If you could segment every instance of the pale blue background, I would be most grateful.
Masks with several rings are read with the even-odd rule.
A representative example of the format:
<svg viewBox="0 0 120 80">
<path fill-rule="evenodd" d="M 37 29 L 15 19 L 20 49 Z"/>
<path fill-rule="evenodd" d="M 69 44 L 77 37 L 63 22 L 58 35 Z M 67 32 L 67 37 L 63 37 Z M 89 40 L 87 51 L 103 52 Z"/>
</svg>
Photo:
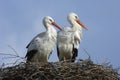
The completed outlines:
<svg viewBox="0 0 120 80">
<path fill-rule="evenodd" d="M 31 40 L 34 36 L 41 32 L 45 31 L 45 29 L 42 23 L 42 21 L 43 17 L 48 15 L 54 18 L 55 22 L 59 24 L 59 25 L 63 27 L 66 26 L 70 26 L 70 25 L 67 20 L 67 14 L 71 12 L 73 12 L 77 13 L 81 21 L 87 26 L 89 30 L 88 31 L 84 30 L 83 31 L 83 39 L 80 45 L 79 54 L 78 58 L 80 58 L 84 59 L 88 58 L 87 54 L 84 52 L 83 48 L 85 48 L 91 56 L 95 63 L 101 63 L 105 61 L 110 61 L 113 66 L 115 67 L 119 67 L 120 65 L 120 14 L 120 0 L 0 0 L 0 52 L 4 53 L 13 54 L 15 53 L 7 46 L 10 45 L 18 52 L 20 56 L 24 57 L 26 54 L 26 46 Z M 49 61 L 52 62 L 58 61 L 58 59 L 56 53 L 56 49 L 55 49 Z M 5 59 L 2 57 L 6 57 L 0 55 L 1 65 L 4 61 L 4 63 L 13 62 L 13 60 L 11 59 Z"/>
</svg>

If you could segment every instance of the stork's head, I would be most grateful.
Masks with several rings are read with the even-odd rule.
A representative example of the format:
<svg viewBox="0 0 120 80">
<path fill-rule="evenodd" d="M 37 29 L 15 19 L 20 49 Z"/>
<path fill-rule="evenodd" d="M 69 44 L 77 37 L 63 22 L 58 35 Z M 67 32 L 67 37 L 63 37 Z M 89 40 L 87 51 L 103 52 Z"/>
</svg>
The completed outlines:
<svg viewBox="0 0 120 80">
<path fill-rule="evenodd" d="M 50 26 L 48 25 L 52 25 L 57 28 L 61 30 L 62 30 L 62 28 L 58 26 L 50 16 L 46 16 L 45 18 L 44 16 L 43 23 L 46 28 Z"/>
<path fill-rule="evenodd" d="M 73 25 L 77 23 L 78 24 L 83 28 L 87 30 L 88 30 L 86 26 L 85 27 L 79 19 L 78 15 L 72 12 L 73 13 L 68 14 L 67 18 L 71 25 L 72 24 Z"/>
</svg>

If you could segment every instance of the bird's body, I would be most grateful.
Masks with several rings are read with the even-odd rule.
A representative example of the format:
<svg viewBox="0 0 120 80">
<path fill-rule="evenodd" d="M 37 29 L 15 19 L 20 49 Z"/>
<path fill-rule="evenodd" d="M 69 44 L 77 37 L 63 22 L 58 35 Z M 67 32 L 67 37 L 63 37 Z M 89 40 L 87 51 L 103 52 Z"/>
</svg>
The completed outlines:
<svg viewBox="0 0 120 80">
<path fill-rule="evenodd" d="M 45 27 L 46 27 L 47 31 L 45 32 L 43 32 L 39 34 L 35 37 L 33 39 L 27 46 L 26 48 L 28 49 L 27 52 L 26 56 L 27 58 L 28 63 L 29 61 L 32 62 L 48 62 L 49 57 L 53 50 L 55 46 L 57 38 L 56 40 L 57 36 L 57 34 L 56 30 L 52 27 L 52 23 L 56 26 L 56 25 L 57 24 L 53 23 L 53 21 L 51 17 L 45 17 L 43 22 Z M 49 21 L 49 18 L 51 22 L 47 23 L 47 21 Z M 60 30 L 61 29 L 58 25 L 57 28 L 58 26 Z M 47 18 L 48 20 L 46 20 Z"/>
<path fill-rule="evenodd" d="M 70 15 L 69 13 L 68 19 L 70 22 L 72 26 L 71 27 L 67 27 L 62 30 L 64 31 L 60 31 L 58 34 L 58 38 L 57 36 L 58 41 L 56 42 L 58 42 L 57 45 L 58 57 L 60 61 L 65 60 L 72 62 L 74 62 L 76 57 L 77 57 L 78 53 L 79 44 L 80 44 L 82 36 L 82 29 L 81 25 L 80 25 L 77 23 L 78 17 L 75 13 L 71 13 Z M 80 22 L 79 20 L 78 22 Z"/>
</svg>

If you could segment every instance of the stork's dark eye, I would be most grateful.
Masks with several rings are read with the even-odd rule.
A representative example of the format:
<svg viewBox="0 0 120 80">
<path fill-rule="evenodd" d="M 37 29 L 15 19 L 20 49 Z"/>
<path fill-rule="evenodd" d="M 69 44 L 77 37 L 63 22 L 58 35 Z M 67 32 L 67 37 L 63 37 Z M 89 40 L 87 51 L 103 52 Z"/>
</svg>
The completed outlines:
<svg viewBox="0 0 120 80">
<path fill-rule="evenodd" d="M 77 19 L 77 16 L 74 17 Z"/>
<path fill-rule="evenodd" d="M 50 18 L 49 20 L 52 22 L 52 20 Z"/>
</svg>

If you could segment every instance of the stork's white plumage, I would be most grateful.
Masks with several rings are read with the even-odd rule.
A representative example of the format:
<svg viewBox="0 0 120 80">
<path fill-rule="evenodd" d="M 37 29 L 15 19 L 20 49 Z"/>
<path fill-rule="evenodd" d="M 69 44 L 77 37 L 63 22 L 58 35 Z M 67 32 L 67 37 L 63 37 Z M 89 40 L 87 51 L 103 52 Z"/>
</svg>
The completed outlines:
<svg viewBox="0 0 120 80">
<path fill-rule="evenodd" d="M 57 47 L 58 57 L 60 61 L 62 61 L 66 60 L 72 62 L 74 62 L 76 57 L 77 57 L 78 53 L 79 44 L 80 44 L 82 36 L 82 28 L 86 29 L 87 31 L 87 27 L 84 26 L 79 19 L 80 18 L 76 15 L 78 14 L 72 13 L 70 13 L 67 18 L 68 18 L 68 20 L 72 26 L 70 27 L 65 27 L 62 32 L 61 30 L 58 34 L 57 39 Z"/>
<path fill-rule="evenodd" d="M 27 52 L 26 56 L 27 58 L 27 62 L 48 62 L 49 57 L 53 50 L 56 43 L 57 33 L 55 29 L 52 27 L 54 26 L 61 30 L 62 30 L 54 21 L 51 17 L 47 16 L 43 19 L 43 23 L 46 29 L 46 32 L 41 33 L 37 35 L 37 36 L 33 38 L 31 42 L 28 44 L 26 48 L 28 49 Z"/>
</svg>

